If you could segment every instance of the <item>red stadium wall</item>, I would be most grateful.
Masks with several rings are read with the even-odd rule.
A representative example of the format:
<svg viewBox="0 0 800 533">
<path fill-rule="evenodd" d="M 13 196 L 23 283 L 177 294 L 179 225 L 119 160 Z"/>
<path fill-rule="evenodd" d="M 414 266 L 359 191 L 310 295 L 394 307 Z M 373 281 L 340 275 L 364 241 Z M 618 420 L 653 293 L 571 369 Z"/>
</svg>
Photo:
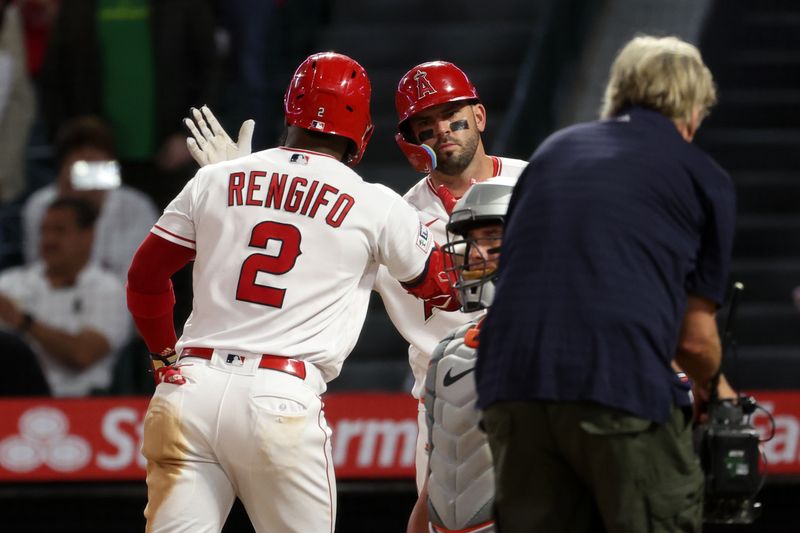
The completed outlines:
<svg viewBox="0 0 800 533">
<path fill-rule="evenodd" d="M 140 454 L 143 417 L 148 403 L 148 398 L 130 397 L 63 400 L 15 399 L 0 401 L 0 482 L 19 481 L 119 481 L 144 479 L 144 459 Z M 324 398 L 326 415 L 333 432 L 333 455 L 338 479 L 413 478 L 416 434 L 416 401 L 407 394 L 362 394 L 331 394 Z"/>
<path fill-rule="evenodd" d="M 148 402 L 147 398 L 130 397 L 62 400 L 16 399 L 0 400 L 0 482 L 31 481 L 110 481 L 140 480 L 144 479 L 144 460 L 140 453 L 143 416 Z M 375 479 L 409 479 L 413 478 L 417 403 L 407 394 L 362 394 L 331 394 L 325 397 L 326 416 L 333 431 L 333 454 L 338 480 Z M 775 422 L 775 437 L 763 445 L 770 477 L 800 476 L 800 391 L 754 391 L 759 403 L 773 415 Z M 763 436 L 769 433 L 769 418 L 758 410 L 752 420 Z"/>
</svg>

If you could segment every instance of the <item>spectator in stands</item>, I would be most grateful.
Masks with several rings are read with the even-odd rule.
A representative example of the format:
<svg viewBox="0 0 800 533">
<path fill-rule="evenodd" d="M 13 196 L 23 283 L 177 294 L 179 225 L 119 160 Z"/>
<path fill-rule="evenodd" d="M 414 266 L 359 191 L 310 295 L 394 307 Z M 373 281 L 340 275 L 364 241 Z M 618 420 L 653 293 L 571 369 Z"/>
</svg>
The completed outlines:
<svg viewBox="0 0 800 533">
<path fill-rule="evenodd" d="M 28 263 L 36 260 L 41 247 L 38 239 L 40 227 L 46 207 L 58 196 L 80 197 L 89 202 L 99 213 L 92 256 L 97 264 L 117 275 L 122 279 L 127 275 L 128 266 L 139 244 L 147 235 L 157 217 L 155 206 L 143 193 L 124 185 L 108 190 L 77 190 L 73 187 L 71 176 L 72 165 L 78 161 L 92 162 L 114 160 L 116 156 L 114 137 L 109 127 L 101 120 L 95 117 L 81 117 L 65 124 L 56 140 L 56 156 L 58 167 L 57 183 L 46 186 L 34 193 L 25 204 L 23 212 L 25 258 Z"/>
<path fill-rule="evenodd" d="M 34 117 L 35 109 L 34 95 L 27 71 L 25 48 L 23 39 L 21 18 L 17 6 L 7 0 L 0 0 L 0 202 L 5 203 L 15 200 L 24 189 L 25 181 L 24 159 L 27 140 Z"/>
<path fill-rule="evenodd" d="M 181 189 L 193 172 L 181 122 L 190 106 L 210 102 L 216 62 L 212 9 L 209 0 L 74 0 L 61 7 L 50 35 L 41 77 L 43 103 L 51 134 L 55 134 L 66 121 L 77 116 L 89 114 L 101 116 L 111 124 L 118 143 L 120 160 L 126 182 L 146 192 L 162 207 Z"/>
<path fill-rule="evenodd" d="M 285 89 L 285 76 L 279 74 L 287 55 L 280 45 L 284 36 L 280 30 L 281 8 L 277 2 L 260 0 L 218 0 L 218 35 L 222 36 L 223 82 L 221 95 L 224 121 L 230 124 L 239 124 L 252 117 L 260 127 L 254 131 L 253 146 L 261 149 L 274 144 L 283 128 L 282 94 Z"/>
<path fill-rule="evenodd" d="M 252 146 L 256 151 L 277 144 L 284 128 L 282 101 L 286 81 L 298 64 L 316 48 L 319 32 L 330 16 L 330 0 L 305 0 L 301 2 L 288 2 L 284 0 L 216 0 L 217 22 L 216 34 L 221 58 L 220 103 L 217 115 L 224 124 L 232 128 L 251 118 L 259 125 L 253 133 Z"/>
<path fill-rule="evenodd" d="M 106 389 L 111 385 L 116 351 L 127 342 L 130 334 L 130 323 L 125 304 L 125 295 L 122 281 L 91 262 L 96 212 L 92 205 L 84 199 L 66 197 L 57 199 L 46 208 L 40 229 L 40 246 L 41 260 L 31 265 L 9 269 L 0 274 L 0 320 L 7 327 L 23 336 L 34 353 L 54 396 L 82 396 Z M 5 352 L 6 357 L 17 358 L 25 355 Z"/>
<path fill-rule="evenodd" d="M 50 32 L 59 9 L 60 0 L 17 0 L 16 2 L 19 7 L 23 21 L 28 72 L 32 79 L 36 80 L 41 69 Z"/>
<path fill-rule="evenodd" d="M 14 130 L 16 135 L 26 142 L 24 187 L 19 198 L 20 202 L 36 190 L 53 182 L 56 175 L 52 162 L 52 145 L 44 118 L 41 94 L 40 74 L 51 29 L 59 10 L 60 0 L 13 0 L 21 15 L 24 38 L 24 53 L 27 60 L 27 74 L 30 79 L 35 99 L 35 111 L 29 133 L 21 134 L 21 130 Z M 21 231 L 17 230 L 18 250 L 11 250 L 15 255 L 2 263 L 16 265 L 22 262 L 22 244 Z M 13 222 L 17 223 L 18 213 L 14 212 L 10 214 L 16 217 Z"/>
</svg>

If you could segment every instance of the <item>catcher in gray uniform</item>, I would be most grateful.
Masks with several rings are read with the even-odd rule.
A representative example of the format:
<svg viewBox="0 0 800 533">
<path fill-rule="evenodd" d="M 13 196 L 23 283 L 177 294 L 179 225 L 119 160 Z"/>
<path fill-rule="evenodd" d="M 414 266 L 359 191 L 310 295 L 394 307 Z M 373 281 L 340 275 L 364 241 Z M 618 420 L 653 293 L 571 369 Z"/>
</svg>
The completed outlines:
<svg viewBox="0 0 800 533">
<path fill-rule="evenodd" d="M 478 427 L 479 413 L 475 407 L 476 397 L 474 371 L 480 327 L 483 319 L 483 315 L 456 329 L 443 339 L 433 354 L 427 376 L 424 401 L 427 411 L 429 466 L 427 490 L 430 527 L 433 532 L 458 532 L 483 533 L 495 531 L 492 513 L 494 494 L 494 482 L 491 453 L 485 435 Z M 491 305 L 505 217 L 515 180 L 501 177 L 474 184 L 454 207 L 447 226 L 448 242 L 442 249 L 453 258 L 456 283 L 463 313 L 484 310 Z"/>
</svg>

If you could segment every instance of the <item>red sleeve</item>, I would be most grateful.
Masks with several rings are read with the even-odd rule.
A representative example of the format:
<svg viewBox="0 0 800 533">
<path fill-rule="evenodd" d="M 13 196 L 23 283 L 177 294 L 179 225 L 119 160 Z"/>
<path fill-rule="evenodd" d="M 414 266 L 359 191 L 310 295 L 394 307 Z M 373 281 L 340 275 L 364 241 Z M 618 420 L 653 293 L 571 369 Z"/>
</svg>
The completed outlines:
<svg viewBox="0 0 800 533">
<path fill-rule="evenodd" d="M 173 350 L 177 340 L 172 313 L 175 301 L 170 277 L 193 259 L 195 252 L 191 249 L 178 245 L 151 233 L 142 243 L 135 254 L 128 272 L 127 293 L 127 304 L 136 325 L 150 352 L 161 354 Z"/>
<path fill-rule="evenodd" d="M 413 281 L 401 284 L 406 291 L 436 307 L 445 311 L 457 311 L 460 307 L 458 293 L 451 278 L 453 269 L 450 256 L 444 253 L 439 246 L 435 245 L 427 260 L 424 272 Z"/>
</svg>

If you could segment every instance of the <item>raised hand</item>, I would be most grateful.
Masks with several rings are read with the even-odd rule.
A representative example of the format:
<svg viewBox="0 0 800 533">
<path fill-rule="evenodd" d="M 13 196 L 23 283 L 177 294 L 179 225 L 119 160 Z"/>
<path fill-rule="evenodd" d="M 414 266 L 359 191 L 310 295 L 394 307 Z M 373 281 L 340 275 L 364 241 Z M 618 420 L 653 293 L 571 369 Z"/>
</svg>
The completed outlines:
<svg viewBox="0 0 800 533">
<path fill-rule="evenodd" d="M 207 106 L 203 106 L 200 110 L 191 107 L 191 117 L 183 120 L 192 135 L 186 139 L 187 146 L 192 157 L 201 167 L 206 165 L 237 158 L 250 154 L 253 131 L 255 123 L 252 119 L 246 121 L 241 125 L 237 142 L 233 141 Z"/>
</svg>

